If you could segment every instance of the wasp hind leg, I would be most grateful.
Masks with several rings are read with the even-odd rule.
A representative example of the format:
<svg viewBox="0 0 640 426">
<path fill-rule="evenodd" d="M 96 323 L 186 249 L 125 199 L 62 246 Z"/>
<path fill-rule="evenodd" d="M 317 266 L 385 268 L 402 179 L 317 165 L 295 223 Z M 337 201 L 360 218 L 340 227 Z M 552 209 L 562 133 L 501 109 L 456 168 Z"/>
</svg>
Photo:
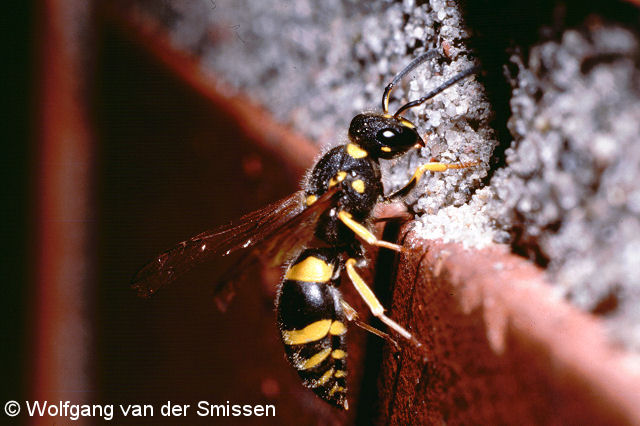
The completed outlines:
<svg viewBox="0 0 640 426">
<path fill-rule="evenodd" d="M 390 318 L 384 314 L 384 308 L 376 297 L 375 295 L 355 269 L 356 259 L 350 258 L 345 262 L 345 267 L 348 275 L 354 286 L 362 298 L 368 306 L 373 315 L 379 319 L 397 333 L 414 344 L 417 348 L 423 346 L 411 333 Z"/>
<path fill-rule="evenodd" d="M 408 331 L 384 314 L 384 308 L 378 300 L 375 295 L 360 276 L 355 269 L 356 259 L 352 257 L 346 261 L 345 266 L 348 275 L 350 279 L 374 316 L 375 316 L 396 332 L 419 347 L 422 344 L 411 335 Z M 359 237 L 369 244 L 394 250 L 399 252 L 403 252 L 403 247 L 399 245 L 378 239 L 363 225 L 352 218 L 351 214 L 343 210 L 338 213 L 338 218 Z"/>
<path fill-rule="evenodd" d="M 399 352 L 400 348 L 398 343 L 388 334 L 376 328 L 371 326 L 364 322 L 359 319 L 357 311 L 346 302 L 343 299 L 341 302 L 344 310 L 346 319 L 361 328 L 387 341 L 395 347 Z"/>
</svg>

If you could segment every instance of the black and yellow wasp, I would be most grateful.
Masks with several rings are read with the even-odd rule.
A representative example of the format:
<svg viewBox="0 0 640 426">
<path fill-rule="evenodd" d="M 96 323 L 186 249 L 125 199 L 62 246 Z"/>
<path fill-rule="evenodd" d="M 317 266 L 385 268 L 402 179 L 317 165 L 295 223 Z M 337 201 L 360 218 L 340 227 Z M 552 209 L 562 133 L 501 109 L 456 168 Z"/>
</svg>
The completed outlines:
<svg viewBox="0 0 640 426">
<path fill-rule="evenodd" d="M 408 109 L 421 104 L 476 71 L 476 67 L 470 68 L 450 79 L 424 96 L 401 107 L 392 116 L 388 111 L 390 93 L 403 77 L 436 53 L 432 50 L 416 58 L 396 76 L 385 89 L 382 100 L 383 114 L 365 113 L 352 118 L 348 134 L 349 142 L 326 152 L 307 175 L 302 190 L 265 208 L 242 217 L 238 222 L 200 234 L 163 253 L 136 274 L 131 285 L 143 296 L 148 297 L 202 261 L 239 251 L 240 258 L 219 282 L 214 290 L 219 307 L 223 310 L 233 294 L 233 287 L 244 270 L 254 263 L 268 261 L 273 265 L 289 263 L 276 298 L 277 320 L 287 357 L 307 387 L 323 399 L 336 407 L 347 409 L 346 321 L 353 321 L 364 328 L 392 341 L 387 334 L 377 330 L 358 320 L 355 310 L 344 301 L 338 288 L 341 272 L 345 269 L 351 281 L 374 315 L 402 337 L 419 344 L 412 334 L 384 314 L 384 308 L 355 269 L 365 262 L 362 243 L 399 251 L 401 246 L 378 239 L 368 228 L 374 206 L 380 201 L 390 201 L 405 196 L 427 171 L 438 172 L 472 166 L 475 162 L 452 164 L 430 162 L 419 167 L 405 186 L 389 196 L 384 196 L 379 159 L 391 159 L 425 145 L 414 124 L 399 115 Z"/>
</svg>

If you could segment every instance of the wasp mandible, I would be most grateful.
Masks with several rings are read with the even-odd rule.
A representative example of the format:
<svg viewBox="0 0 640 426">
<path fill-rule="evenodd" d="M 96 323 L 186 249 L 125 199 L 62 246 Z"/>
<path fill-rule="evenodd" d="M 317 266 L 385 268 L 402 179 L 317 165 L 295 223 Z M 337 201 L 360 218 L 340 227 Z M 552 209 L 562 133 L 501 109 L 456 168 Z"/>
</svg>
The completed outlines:
<svg viewBox="0 0 640 426">
<path fill-rule="evenodd" d="M 393 114 L 389 113 L 390 93 L 403 77 L 438 52 L 430 50 L 416 58 L 394 77 L 384 90 L 382 100 L 382 113 L 363 113 L 352 118 L 348 133 L 348 142 L 327 151 L 307 174 L 302 190 L 261 210 L 245 215 L 235 223 L 197 235 L 160 255 L 135 275 L 131 284 L 141 296 L 148 297 L 197 264 L 213 257 L 240 253 L 239 259 L 221 279 L 214 290 L 219 308 L 223 310 L 233 294 L 233 287 L 247 267 L 259 260 L 274 265 L 289 264 L 279 288 L 276 299 L 277 322 L 288 360 L 297 371 L 305 386 L 312 389 L 320 398 L 339 408 L 348 409 L 347 393 L 346 342 L 347 321 L 351 321 L 372 332 L 393 342 L 388 335 L 360 321 L 354 309 L 345 302 L 338 287 L 343 270 L 373 314 L 400 336 L 418 345 L 418 341 L 410 332 L 387 316 L 383 307 L 356 269 L 365 263 L 363 243 L 401 252 L 401 246 L 377 238 L 368 228 L 374 206 L 381 201 L 389 202 L 404 197 L 428 171 L 437 172 L 474 166 L 477 162 L 450 164 L 430 162 L 418 167 L 406 185 L 389 196 L 384 195 L 379 159 L 395 159 L 411 150 L 426 146 L 413 123 L 400 115 L 405 111 L 424 103 L 444 90 L 477 71 L 477 67 L 472 67 L 456 75 L 422 97 L 403 105 Z"/>
</svg>

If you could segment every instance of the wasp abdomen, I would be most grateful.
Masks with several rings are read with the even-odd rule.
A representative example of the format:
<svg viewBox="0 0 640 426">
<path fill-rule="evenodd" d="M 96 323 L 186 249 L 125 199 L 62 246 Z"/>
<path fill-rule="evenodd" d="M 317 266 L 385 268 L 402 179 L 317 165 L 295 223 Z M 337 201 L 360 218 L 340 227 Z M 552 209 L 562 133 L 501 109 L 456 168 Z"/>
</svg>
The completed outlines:
<svg viewBox="0 0 640 426">
<path fill-rule="evenodd" d="M 332 283 L 335 265 L 327 260 L 327 257 L 319 255 L 317 250 L 307 250 L 296 260 L 288 270 L 277 299 L 277 316 L 287 358 L 297 371 L 305 386 L 310 388 L 319 396 L 328 402 L 340 408 L 347 408 L 346 395 L 347 391 L 346 378 L 346 348 L 345 341 L 346 327 L 340 292 Z"/>
</svg>

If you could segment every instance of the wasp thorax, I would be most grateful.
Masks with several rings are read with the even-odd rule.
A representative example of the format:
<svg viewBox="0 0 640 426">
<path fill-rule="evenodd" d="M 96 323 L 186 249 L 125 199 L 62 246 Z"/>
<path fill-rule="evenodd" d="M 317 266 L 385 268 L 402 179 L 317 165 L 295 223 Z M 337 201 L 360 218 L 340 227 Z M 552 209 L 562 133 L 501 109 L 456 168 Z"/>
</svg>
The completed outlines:
<svg viewBox="0 0 640 426">
<path fill-rule="evenodd" d="M 406 152 L 417 145 L 424 146 L 424 143 L 412 124 L 404 118 L 387 115 L 374 114 L 360 114 L 354 117 L 350 125 L 349 132 L 349 137 L 351 141 L 358 144 L 364 149 L 373 157 L 388 159 L 396 157 Z"/>
</svg>

